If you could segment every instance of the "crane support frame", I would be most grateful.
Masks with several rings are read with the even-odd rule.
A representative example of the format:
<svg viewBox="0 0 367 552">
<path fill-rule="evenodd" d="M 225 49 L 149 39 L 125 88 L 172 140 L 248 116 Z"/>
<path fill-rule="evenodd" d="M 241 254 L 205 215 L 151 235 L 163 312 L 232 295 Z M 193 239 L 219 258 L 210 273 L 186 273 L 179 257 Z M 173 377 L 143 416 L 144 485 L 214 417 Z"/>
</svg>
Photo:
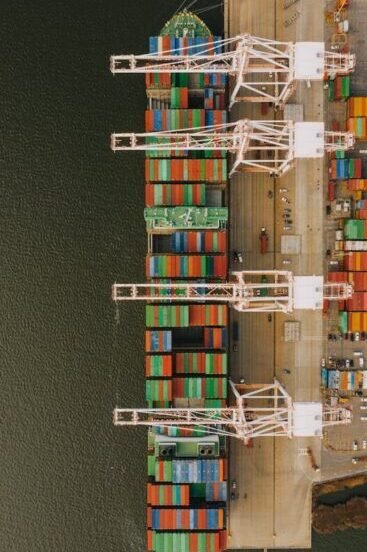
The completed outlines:
<svg viewBox="0 0 367 552">
<path fill-rule="evenodd" d="M 215 73 L 229 74 L 234 80 L 229 103 L 230 110 L 238 101 L 257 102 L 271 102 L 282 108 L 294 90 L 297 80 L 322 80 L 325 76 L 345 75 L 354 70 L 356 61 L 354 54 L 344 54 L 325 51 L 324 43 L 310 42 L 295 43 L 291 42 L 282 42 L 244 34 L 210 43 L 192 46 L 177 56 L 177 50 L 169 50 L 159 53 L 139 55 L 111 55 L 110 60 L 110 69 L 113 74 L 122 73 Z M 197 48 L 197 53 L 191 54 Z"/>
</svg>

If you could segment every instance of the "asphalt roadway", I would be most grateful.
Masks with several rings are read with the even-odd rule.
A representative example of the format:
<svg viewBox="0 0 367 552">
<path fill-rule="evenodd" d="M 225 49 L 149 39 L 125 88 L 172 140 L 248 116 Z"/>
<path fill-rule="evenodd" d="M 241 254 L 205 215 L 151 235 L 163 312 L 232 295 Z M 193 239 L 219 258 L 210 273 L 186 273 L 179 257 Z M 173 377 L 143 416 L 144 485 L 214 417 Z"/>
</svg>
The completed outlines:
<svg viewBox="0 0 367 552">
<path fill-rule="evenodd" d="M 323 274 L 323 183 L 325 167 L 324 160 L 298 161 L 295 168 L 280 179 L 275 180 L 263 174 L 237 174 L 231 181 L 231 249 L 243 252 L 243 269 L 288 269 L 299 275 Z M 320 462 L 321 444 L 319 439 L 292 439 L 267 437 L 255 439 L 253 448 L 248 448 L 233 439 L 231 443 L 230 477 L 237 482 L 236 499 L 231 501 L 229 509 L 229 548 L 311 548 L 311 486 L 315 475 L 308 458 L 299 454 L 299 449 L 310 446 L 315 454 L 316 462 Z M 232 314 L 239 323 L 239 351 L 231 353 L 231 377 L 235 381 L 244 376 L 246 383 L 270 383 L 276 375 L 296 401 L 320 401 L 320 360 L 323 355 L 323 321 L 321 312 L 298 312 L 294 315 L 275 314 L 269 323 L 267 314 Z M 298 0 L 289 7 L 284 8 L 289 2 L 270 0 L 228 0 L 226 8 L 227 35 L 234 35 L 244 33 L 283 41 L 324 40 L 324 5 L 320 0 Z M 310 88 L 301 82 L 290 102 L 303 104 L 305 121 L 323 121 L 324 92 L 322 82 L 317 82 Z M 262 116 L 259 107 L 253 104 L 237 104 L 231 112 L 232 120 L 247 117 L 255 120 L 275 117 L 271 108 L 266 117 Z M 290 256 L 280 255 L 280 238 L 283 233 L 301 235 L 301 255 Z M 284 342 L 284 324 L 286 320 L 300 320 L 301 340 L 295 343 Z M 289 191 L 283 195 L 289 199 L 293 222 L 292 231 L 285 231 L 282 215 L 284 205 L 280 197 L 280 188 L 285 188 Z M 264 225 L 269 233 L 269 253 L 261 256 L 259 248 L 259 231 Z M 291 259 L 291 265 L 282 265 L 283 259 Z M 237 264 L 232 267 L 238 271 Z"/>
</svg>

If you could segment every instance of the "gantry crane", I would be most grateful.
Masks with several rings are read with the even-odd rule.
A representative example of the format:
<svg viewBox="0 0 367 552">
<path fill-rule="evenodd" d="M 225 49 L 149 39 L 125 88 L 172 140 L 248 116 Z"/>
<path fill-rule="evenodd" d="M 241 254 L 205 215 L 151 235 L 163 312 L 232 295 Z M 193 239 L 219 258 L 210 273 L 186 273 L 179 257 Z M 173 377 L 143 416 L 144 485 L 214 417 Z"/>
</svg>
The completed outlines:
<svg viewBox="0 0 367 552">
<path fill-rule="evenodd" d="M 318 158 L 323 157 L 325 151 L 346 150 L 352 147 L 354 143 L 354 135 L 349 132 L 338 132 L 326 131 L 323 122 L 261 121 L 255 121 L 244 119 L 234 123 L 169 131 L 145 133 L 112 133 L 111 138 L 111 147 L 113 151 L 184 151 L 184 152 L 209 150 L 233 153 L 234 159 L 229 176 L 233 175 L 239 168 L 246 172 L 268 172 L 272 176 L 281 176 L 292 167 L 294 160 L 298 158 Z"/>
<path fill-rule="evenodd" d="M 216 434 L 235 437 L 248 444 L 249 440 L 258 437 L 271 437 L 284 436 L 288 438 L 314 436 L 322 437 L 322 431 L 325 426 L 350 423 L 351 417 L 351 412 L 344 408 L 332 408 L 317 402 L 293 402 L 291 397 L 278 380 L 274 379 L 272 384 L 235 384 L 229 381 L 235 400 L 235 405 L 225 408 L 171 408 L 127 409 L 115 408 L 113 415 L 113 421 L 116 426 L 145 426 L 174 427 L 184 429 L 195 427 L 200 429 L 204 434 Z"/>
<path fill-rule="evenodd" d="M 119 301 L 182 302 L 201 302 L 228 303 L 241 312 L 278 312 L 289 313 L 296 309 L 322 309 L 324 299 L 333 300 L 342 300 L 350 298 L 353 292 L 352 284 L 337 282 L 325 282 L 323 276 L 295 276 L 289 271 L 264 270 L 262 271 L 241 271 L 233 272 L 233 281 L 224 283 L 174 283 L 119 284 L 115 283 L 112 287 L 112 297 L 114 301 Z M 267 282 L 263 281 L 266 276 Z"/>
<path fill-rule="evenodd" d="M 110 68 L 112 73 L 225 73 L 235 78 L 229 104 L 230 109 L 237 101 L 264 102 L 272 102 L 277 106 L 283 106 L 294 90 L 297 81 L 322 80 L 325 76 L 346 75 L 355 69 L 355 56 L 351 54 L 343 54 L 325 51 L 325 44 L 321 42 L 281 42 L 244 34 L 202 45 L 189 47 L 186 55 L 176 55 L 178 50 L 170 50 L 152 54 L 140 55 L 112 55 L 110 59 Z M 197 48 L 197 53 L 190 53 Z M 243 90 L 246 95 L 240 95 Z"/>
</svg>

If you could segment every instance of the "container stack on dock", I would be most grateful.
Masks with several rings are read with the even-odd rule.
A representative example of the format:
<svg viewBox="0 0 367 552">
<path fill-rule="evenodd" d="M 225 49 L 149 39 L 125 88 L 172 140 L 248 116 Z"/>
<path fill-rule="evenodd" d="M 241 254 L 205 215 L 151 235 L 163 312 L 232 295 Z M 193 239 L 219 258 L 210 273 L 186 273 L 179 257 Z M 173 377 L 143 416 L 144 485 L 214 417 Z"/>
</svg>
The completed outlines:
<svg viewBox="0 0 367 552">
<path fill-rule="evenodd" d="M 217 282 L 226 280 L 228 268 L 227 221 L 227 161 L 225 153 L 211 150 L 197 152 L 151 149 L 145 158 L 145 215 L 148 237 L 148 251 L 146 259 L 146 279 L 153 282 Z M 150 431 L 148 445 L 148 512 L 147 519 L 149 552 L 220 552 L 226 548 L 227 464 L 225 442 L 222 438 L 216 456 L 208 458 L 208 450 L 199 446 L 203 434 L 197 427 L 189 430 L 171 428 L 162 433 L 170 436 L 167 448 L 158 440 L 161 436 Z M 202 303 L 155 303 L 146 305 L 146 399 L 149 407 L 226 407 L 228 379 L 227 334 L 228 316 L 227 305 Z M 227 123 L 225 98 L 226 76 L 218 74 L 148 74 L 146 78 L 148 108 L 145 114 L 145 132 L 173 130 Z M 158 37 L 149 37 L 150 53 L 191 54 L 203 52 L 208 41 L 212 45 L 212 52 L 217 50 L 216 39 L 197 17 L 186 12 L 168 22 Z M 159 140 L 150 138 L 153 145 Z M 204 441 L 214 438 L 208 435 Z"/>
</svg>

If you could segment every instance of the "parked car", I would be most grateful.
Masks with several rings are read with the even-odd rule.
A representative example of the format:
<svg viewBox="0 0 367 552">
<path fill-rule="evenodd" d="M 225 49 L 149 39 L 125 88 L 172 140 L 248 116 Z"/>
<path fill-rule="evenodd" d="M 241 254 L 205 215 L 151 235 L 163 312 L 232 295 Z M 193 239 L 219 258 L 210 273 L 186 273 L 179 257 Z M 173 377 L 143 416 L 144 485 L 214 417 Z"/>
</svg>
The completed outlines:
<svg viewBox="0 0 367 552">
<path fill-rule="evenodd" d="M 357 451 L 358 449 L 358 441 L 354 440 L 352 443 L 352 449 L 353 451 Z"/>
<path fill-rule="evenodd" d="M 360 420 L 363 421 L 367 421 L 367 416 L 360 416 Z"/>
<path fill-rule="evenodd" d="M 360 410 L 367 410 L 367 405 L 361 405 L 360 408 Z"/>
<path fill-rule="evenodd" d="M 366 403 L 367 401 L 367 397 L 361 397 L 361 402 Z"/>
<path fill-rule="evenodd" d="M 367 449 L 367 441 L 365 438 L 362 442 L 362 447 L 363 449 Z"/>
</svg>

